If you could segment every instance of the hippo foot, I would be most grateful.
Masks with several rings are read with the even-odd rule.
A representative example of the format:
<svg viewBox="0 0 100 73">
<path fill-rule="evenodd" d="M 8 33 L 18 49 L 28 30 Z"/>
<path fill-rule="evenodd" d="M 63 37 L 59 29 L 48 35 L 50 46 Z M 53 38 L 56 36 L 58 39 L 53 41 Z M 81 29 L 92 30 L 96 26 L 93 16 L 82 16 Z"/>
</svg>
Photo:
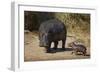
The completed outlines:
<svg viewBox="0 0 100 73">
<path fill-rule="evenodd" d="M 56 50 L 52 49 L 49 49 L 45 52 L 48 53 L 56 53 Z"/>
<path fill-rule="evenodd" d="M 61 49 L 64 51 L 67 49 L 63 48 Z"/>
<path fill-rule="evenodd" d="M 58 48 L 54 47 L 51 49 L 56 51 L 57 49 Z"/>
</svg>

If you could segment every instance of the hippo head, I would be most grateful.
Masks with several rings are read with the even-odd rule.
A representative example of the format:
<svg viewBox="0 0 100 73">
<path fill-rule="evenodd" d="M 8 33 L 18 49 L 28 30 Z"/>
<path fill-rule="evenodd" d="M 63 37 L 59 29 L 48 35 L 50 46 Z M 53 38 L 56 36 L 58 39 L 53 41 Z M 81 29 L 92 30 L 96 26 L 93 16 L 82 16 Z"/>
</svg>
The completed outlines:
<svg viewBox="0 0 100 73">
<path fill-rule="evenodd" d="M 40 31 L 39 36 L 39 41 L 40 39 L 39 46 L 42 47 L 48 47 L 49 46 L 48 43 L 49 45 L 48 38 L 48 34 L 46 33 L 41 33 Z"/>
</svg>

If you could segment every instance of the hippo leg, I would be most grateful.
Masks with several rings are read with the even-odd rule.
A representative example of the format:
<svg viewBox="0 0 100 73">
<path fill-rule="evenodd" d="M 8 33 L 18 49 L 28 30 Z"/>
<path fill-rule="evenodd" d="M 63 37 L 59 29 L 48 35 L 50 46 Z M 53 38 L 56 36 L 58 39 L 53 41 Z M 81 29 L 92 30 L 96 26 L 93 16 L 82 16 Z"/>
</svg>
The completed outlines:
<svg viewBox="0 0 100 73">
<path fill-rule="evenodd" d="M 51 49 L 50 51 L 51 43 L 50 41 L 47 48 L 46 46 L 46 50 L 48 51 L 45 52 L 50 53 Z"/>
<path fill-rule="evenodd" d="M 86 51 L 85 52 L 84 50 L 83 55 L 86 56 Z"/>
<path fill-rule="evenodd" d="M 47 49 L 47 53 L 56 53 L 56 52 L 53 48 L 49 48 L 51 47 L 51 42 L 49 42 L 49 45 Z"/>
<path fill-rule="evenodd" d="M 67 41 L 63 40 L 62 41 L 62 49 L 65 50 L 65 42 Z"/>
<path fill-rule="evenodd" d="M 54 44 L 54 49 L 57 49 L 58 41 L 55 41 Z"/>
</svg>

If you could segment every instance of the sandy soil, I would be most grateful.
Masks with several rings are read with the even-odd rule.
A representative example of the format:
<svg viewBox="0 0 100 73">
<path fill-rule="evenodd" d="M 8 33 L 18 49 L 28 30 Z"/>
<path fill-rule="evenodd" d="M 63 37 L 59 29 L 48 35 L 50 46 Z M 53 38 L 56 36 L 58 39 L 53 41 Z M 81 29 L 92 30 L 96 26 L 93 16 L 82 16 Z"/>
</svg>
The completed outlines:
<svg viewBox="0 0 100 73">
<path fill-rule="evenodd" d="M 35 61 L 50 60 L 58 60 L 73 59 L 86 59 L 90 58 L 90 48 L 87 48 L 87 56 L 78 55 L 72 54 L 70 53 L 72 53 L 72 49 L 68 47 L 68 45 L 67 44 L 75 40 L 73 37 L 67 37 L 66 44 L 66 51 L 61 51 L 61 46 L 62 44 L 60 40 L 59 43 L 58 48 L 59 48 L 56 53 L 46 53 L 46 51 L 44 47 L 39 47 L 39 43 L 38 34 L 37 32 L 25 32 L 25 35 L 24 48 L 25 46 L 24 51 L 24 60 L 25 62 L 30 61 Z M 52 48 L 53 46 L 53 42 L 51 46 Z"/>
</svg>

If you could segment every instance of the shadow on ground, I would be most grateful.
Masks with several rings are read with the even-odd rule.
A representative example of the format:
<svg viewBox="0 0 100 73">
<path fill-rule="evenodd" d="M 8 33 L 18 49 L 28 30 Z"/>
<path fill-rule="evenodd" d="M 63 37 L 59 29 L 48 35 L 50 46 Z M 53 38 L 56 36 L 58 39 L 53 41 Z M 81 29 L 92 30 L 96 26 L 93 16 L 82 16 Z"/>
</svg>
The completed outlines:
<svg viewBox="0 0 100 73">
<path fill-rule="evenodd" d="M 82 55 L 84 54 L 78 53 L 80 54 L 76 54 L 78 55 Z M 84 55 L 86 56 L 91 56 L 88 54 Z"/>
<path fill-rule="evenodd" d="M 49 48 L 49 51 L 46 53 L 53 53 L 60 52 L 69 51 L 73 51 L 73 49 L 71 48 Z M 84 55 L 87 56 L 91 56 L 88 54 Z M 83 55 L 80 53 L 78 54 L 76 55 Z"/>
<path fill-rule="evenodd" d="M 58 52 L 71 51 L 74 49 L 70 48 L 49 48 L 49 51 L 46 53 L 53 53 Z"/>
</svg>

